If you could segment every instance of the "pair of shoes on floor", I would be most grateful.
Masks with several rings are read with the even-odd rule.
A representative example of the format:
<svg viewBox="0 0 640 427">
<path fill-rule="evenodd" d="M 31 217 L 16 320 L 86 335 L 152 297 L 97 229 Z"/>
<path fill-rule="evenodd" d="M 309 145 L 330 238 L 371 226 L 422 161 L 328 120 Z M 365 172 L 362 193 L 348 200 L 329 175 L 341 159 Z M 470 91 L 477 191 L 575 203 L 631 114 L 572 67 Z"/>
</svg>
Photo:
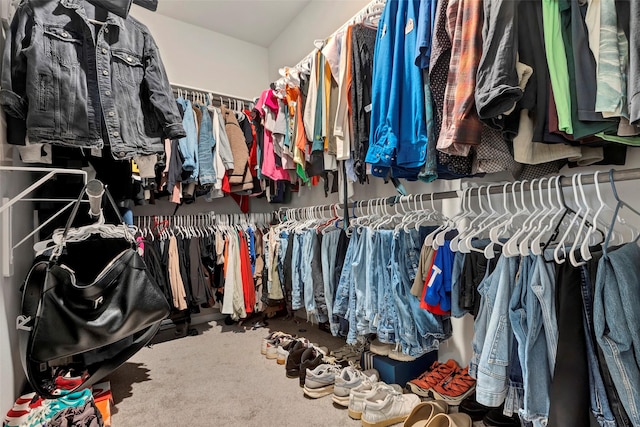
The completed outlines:
<svg viewBox="0 0 640 427">
<path fill-rule="evenodd" d="M 372 353 L 382 356 L 388 357 L 394 360 L 406 362 L 409 361 L 414 361 L 416 357 L 403 353 L 401 347 L 399 343 L 394 344 L 390 344 L 382 342 L 377 338 L 371 342 L 369 349 Z"/>
<path fill-rule="evenodd" d="M 460 403 L 459 410 L 462 413 L 468 414 L 473 421 L 482 421 L 485 426 L 490 427 L 519 427 L 521 424 L 518 415 L 506 416 L 503 412 L 503 406 L 496 408 L 488 407 L 477 402 L 474 393 L 466 398 Z"/>
<path fill-rule="evenodd" d="M 377 370 L 373 369 L 362 371 L 354 366 L 348 366 L 343 369 L 337 378 L 336 376 L 332 399 L 334 403 L 340 406 L 347 407 L 349 406 L 350 395 L 351 391 L 364 383 L 372 384 L 379 381 L 379 374 Z"/>
<path fill-rule="evenodd" d="M 309 341 L 305 338 L 297 338 L 292 340 L 283 342 L 282 344 L 277 346 L 276 354 L 277 364 L 281 365 L 285 365 L 288 357 L 290 353 L 301 348 L 305 348 L 310 345 Z M 266 358 L 269 358 L 268 354 Z"/>
<path fill-rule="evenodd" d="M 349 396 L 348 413 L 350 418 L 360 420 L 364 411 L 365 401 L 368 397 L 373 396 L 380 390 L 393 391 L 397 393 L 402 393 L 402 388 L 396 384 L 387 384 L 381 381 L 375 382 L 370 381 L 366 378 L 363 378 L 361 384 L 351 389 Z"/>
<path fill-rule="evenodd" d="M 445 363 L 434 362 L 431 367 L 417 378 L 408 382 L 407 387 L 414 393 L 422 397 L 431 397 L 445 401 L 450 405 L 458 405 L 468 396 L 474 392 L 475 388 L 475 380 L 468 373 L 468 368 L 461 368 L 452 358 Z"/>
<path fill-rule="evenodd" d="M 266 356 L 269 345 L 269 343 L 271 343 L 280 338 L 286 337 L 293 338 L 291 335 L 281 331 L 274 331 L 267 336 L 262 339 L 261 346 L 261 351 L 260 349 L 261 354 Z"/>
<path fill-rule="evenodd" d="M 423 402 L 416 406 L 405 420 L 403 427 L 472 427 L 472 421 L 468 414 L 460 413 L 448 413 L 449 408 L 447 403 L 436 399 L 435 401 Z"/>
<path fill-rule="evenodd" d="M 362 427 L 385 427 L 405 421 L 415 407 L 421 403 L 421 399 L 416 395 L 411 393 L 403 394 L 399 386 L 396 387 L 385 385 L 377 387 L 363 399 L 361 418 Z"/>
<path fill-rule="evenodd" d="M 357 366 L 359 365 L 362 354 L 365 349 L 366 343 L 362 342 L 358 342 L 355 344 L 346 344 L 338 349 L 334 350 L 329 353 L 329 358 L 333 358 L 332 362 L 342 365 L 343 367 L 352 366 Z"/>
<path fill-rule="evenodd" d="M 299 378 L 300 387 L 304 387 L 307 369 L 312 370 L 324 363 L 324 358 L 327 353 L 327 349 L 323 347 L 318 347 L 310 344 L 308 347 L 302 347 L 290 352 L 286 360 L 286 376 L 289 378 Z"/>
<path fill-rule="evenodd" d="M 306 370 L 304 386 L 303 387 L 303 394 L 310 398 L 320 398 L 333 393 L 335 384 L 336 378 L 339 377 L 343 369 L 341 365 L 322 363 L 312 370 L 308 369 Z"/>
</svg>

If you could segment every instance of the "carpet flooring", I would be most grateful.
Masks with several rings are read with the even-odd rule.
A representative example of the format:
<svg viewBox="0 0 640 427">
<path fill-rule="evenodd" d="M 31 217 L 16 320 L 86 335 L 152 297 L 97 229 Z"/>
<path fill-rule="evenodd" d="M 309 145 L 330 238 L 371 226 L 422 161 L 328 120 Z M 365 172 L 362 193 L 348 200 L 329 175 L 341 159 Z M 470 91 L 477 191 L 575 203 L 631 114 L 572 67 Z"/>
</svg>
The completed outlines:
<svg viewBox="0 0 640 427">
<path fill-rule="evenodd" d="M 341 347 L 345 342 L 321 330 L 316 326 L 297 318 L 289 320 L 270 320 L 267 328 L 252 329 L 250 325 L 226 325 L 222 322 L 213 322 L 199 326 L 200 334 L 161 343 L 142 350 L 110 376 L 115 405 L 112 420 L 113 427 L 161 427 L 165 426 L 218 427 L 289 426 L 321 427 L 361 426 L 360 421 L 350 420 L 346 410 L 334 405 L 330 396 L 315 400 L 304 397 L 297 380 L 286 378 L 284 367 L 260 354 L 261 339 L 272 330 L 281 330 L 307 337 L 312 341 L 333 349 Z"/>
</svg>

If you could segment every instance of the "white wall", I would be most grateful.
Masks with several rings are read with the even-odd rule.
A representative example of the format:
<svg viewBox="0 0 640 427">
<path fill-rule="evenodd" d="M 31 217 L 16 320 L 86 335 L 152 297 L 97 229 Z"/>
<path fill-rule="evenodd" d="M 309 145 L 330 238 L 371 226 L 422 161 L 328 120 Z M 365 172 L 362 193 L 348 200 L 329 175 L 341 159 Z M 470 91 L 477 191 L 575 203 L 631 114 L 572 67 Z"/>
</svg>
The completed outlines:
<svg viewBox="0 0 640 427">
<path fill-rule="evenodd" d="M 25 378 L 19 357 L 17 337 L 15 326 L 16 318 L 20 311 L 20 293 L 19 289 L 33 259 L 29 241 L 17 249 L 13 254 L 14 263 L 13 276 L 5 278 L 0 271 L 0 411 L 9 410 L 24 384 Z M 11 239 L 14 245 L 32 230 L 32 221 L 20 219 L 25 218 L 31 219 L 34 214 L 30 203 L 20 203 L 12 208 L 13 224 Z M 15 172 L 0 172 L 0 199 L 13 196 L 26 187 L 32 180 L 27 174 Z M 0 243 L 0 260 L 4 260 L 9 254 L 4 252 Z M 3 243 L 9 240 L 9 236 L 1 235 L 0 239 Z"/>
<path fill-rule="evenodd" d="M 130 14 L 147 25 L 157 43 L 171 83 L 206 89 L 229 95 L 251 99 L 259 94 L 269 85 L 268 70 L 268 53 L 266 48 L 249 43 L 151 12 L 134 5 Z"/>
<path fill-rule="evenodd" d="M 318 39 L 325 39 L 340 27 L 368 4 L 371 0 L 312 0 L 291 23 L 273 42 L 268 48 L 269 62 L 269 79 L 274 80 L 279 78 L 278 69 L 284 66 L 292 66 L 296 64 L 314 49 L 313 40 Z"/>
</svg>

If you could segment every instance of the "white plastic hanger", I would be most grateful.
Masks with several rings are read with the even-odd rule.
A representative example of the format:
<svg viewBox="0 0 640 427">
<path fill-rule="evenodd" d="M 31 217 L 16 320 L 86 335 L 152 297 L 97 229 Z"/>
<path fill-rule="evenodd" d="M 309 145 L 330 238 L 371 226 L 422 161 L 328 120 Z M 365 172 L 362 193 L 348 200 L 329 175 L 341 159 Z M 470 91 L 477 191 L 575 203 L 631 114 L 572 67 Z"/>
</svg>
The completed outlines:
<svg viewBox="0 0 640 427">
<path fill-rule="evenodd" d="M 582 176 L 582 173 L 572 175 L 572 186 L 574 197 L 574 201 L 578 209 L 573 216 L 569 225 L 565 230 L 558 244 L 554 250 L 554 259 L 557 264 L 563 264 L 566 258 L 566 250 L 565 246 L 569 235 L 577 222 L 577 220 L 581 215 L 583 211 L 583 207 L 580 203 L 577 187 L 577 182 L 578 176 Z"/>
</svg>

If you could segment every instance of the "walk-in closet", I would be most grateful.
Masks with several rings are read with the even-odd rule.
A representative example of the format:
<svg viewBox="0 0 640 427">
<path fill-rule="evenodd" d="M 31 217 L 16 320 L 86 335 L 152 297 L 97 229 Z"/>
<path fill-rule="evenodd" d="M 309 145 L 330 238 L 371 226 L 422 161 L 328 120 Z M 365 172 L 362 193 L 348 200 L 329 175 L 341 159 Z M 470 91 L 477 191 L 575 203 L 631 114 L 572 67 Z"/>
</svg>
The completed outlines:
<svg viewBox="0 0 640 427">
<path fill-rule="evenodd" d="M 429 427 L 640 427 L 640 150 L 640 2 L 629 0 L 0 0 L 0 414 L 4 427 L 298 426 Z"/>
</svg>

